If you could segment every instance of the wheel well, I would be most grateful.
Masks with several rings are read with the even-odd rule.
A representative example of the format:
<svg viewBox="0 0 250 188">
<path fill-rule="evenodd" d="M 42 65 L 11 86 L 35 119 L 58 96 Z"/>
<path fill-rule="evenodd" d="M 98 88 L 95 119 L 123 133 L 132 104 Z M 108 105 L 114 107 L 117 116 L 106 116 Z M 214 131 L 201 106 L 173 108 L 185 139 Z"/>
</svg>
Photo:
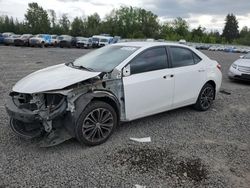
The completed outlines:
<svg viewBox="0 0 250 188">
<path fill-rule="evenodd" d="M 120 110 L 118 104 L 112 99 L 108 97 L 97 97 L 95 98 L 94 98 L 90 101 L 101 101 L 106 103 L 112 106 L 116 112 L 117 114 L 118 121 L 119 121 L 120 115 Z"/>
<path fill-rule="evenodd" d="M 214 98 L 215 100 L 216 88 L 216 83 L 212 80 L 209 81 L 205 83 L 207 84 L 207 83 L 212 85 L 214 89 Z"/>
</svg>

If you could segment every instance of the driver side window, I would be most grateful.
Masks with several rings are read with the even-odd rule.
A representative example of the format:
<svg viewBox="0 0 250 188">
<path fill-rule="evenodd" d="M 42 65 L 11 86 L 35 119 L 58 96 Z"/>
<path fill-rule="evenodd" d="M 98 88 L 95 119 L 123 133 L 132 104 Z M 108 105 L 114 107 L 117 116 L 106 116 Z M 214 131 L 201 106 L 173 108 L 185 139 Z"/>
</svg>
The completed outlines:
<svg viewBox="0 0 250 188">
<path fill-rule="evenodd" d="M 159 47 L 155 48 L 149 49 L 140 54 L 134 59 L 131 61 L 130 66 L 131 74 L 135 74 L 140 73 L 152 71 L 162 69 L 164 69 L 168 67 L 167 60 L 167 56 L 165 47 Z"/>
</svg>

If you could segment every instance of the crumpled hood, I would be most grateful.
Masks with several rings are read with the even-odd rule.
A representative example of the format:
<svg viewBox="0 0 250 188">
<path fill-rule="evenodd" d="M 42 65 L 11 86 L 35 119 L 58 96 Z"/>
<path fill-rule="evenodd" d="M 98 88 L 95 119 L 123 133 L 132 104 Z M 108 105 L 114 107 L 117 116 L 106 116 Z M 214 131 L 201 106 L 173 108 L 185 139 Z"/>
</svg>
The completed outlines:
<svg viewBox="0 0 250 188">
<path fill-rule="evenodd" d="M 24 93 L 37 93 L 46 91 L 62 89 L 73 84 L 92 78 L 97 76 L 101 73 L 99 72 L 93 72 L 77 69 L 70 67 L 69 67 L 64 64 L 58 64 L 60 65 L 51 66 L 47 68 L 37 71 L 25 77 L 16 83 L 12 90 L 15 92 Z"/>
<path fill-rule="evenodd" d="M 234 63 L 240 66 L 245 66 L 250 67 L 250 59 L 239 59 L 234 62 Z"/>
</svg>

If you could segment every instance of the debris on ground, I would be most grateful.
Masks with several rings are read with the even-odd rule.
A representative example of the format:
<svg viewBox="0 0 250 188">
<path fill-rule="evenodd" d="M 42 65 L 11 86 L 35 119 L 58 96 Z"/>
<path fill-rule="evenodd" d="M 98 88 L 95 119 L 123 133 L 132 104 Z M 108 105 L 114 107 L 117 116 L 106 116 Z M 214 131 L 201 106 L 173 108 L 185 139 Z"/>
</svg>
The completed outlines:
<svg viewBox="0 0 250 188">
<path fill-rule="evenodd" d="M 231 95 L 231 92 L 229 92 L 223 89 L 224 90 L 220 90 L 220 93 L 227 95 Z"/>
<path fill-rule="evenodd" d="M 135 188 L 146 188 L 146 186 L 138 185 L 140 184 L 135 184 Z"/>
<path fill-rule="evenodd" d="M 144 142 L 151 142 L 151 137 L 137 138 L 132 138 L 131 136 L 130 140 L 143 143 Z"/>
</svg>

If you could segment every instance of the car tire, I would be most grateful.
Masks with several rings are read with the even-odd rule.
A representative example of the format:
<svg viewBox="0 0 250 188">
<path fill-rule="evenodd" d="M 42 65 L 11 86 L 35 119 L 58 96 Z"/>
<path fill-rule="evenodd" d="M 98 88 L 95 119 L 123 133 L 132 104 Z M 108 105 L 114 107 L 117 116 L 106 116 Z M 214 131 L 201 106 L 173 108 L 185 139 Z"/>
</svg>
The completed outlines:
<svg viewBox="0 0 250 188">
<path fill-rule="evenodd" d="M 100 101 L 94 101 L 89 104 L 83 111 L 80 115 L 78 119 L 76 124 L 75 133 L 77 140 L 81 143 L 89 146 L 93 146 L 98 145 L 103 143 L 110 137 L 114 130 L 117 125 L 118 121 L 117 114 L 112 106 L 107 103 Z"/>
<path fill-rule="evenodd" d="M 39 128 L 32 130 L 27 131 L 24 127 L 24 123 L 18 120 L 11 118 L 10 121 L 10 126 L 14 133 L 20 137 L 26 139 L 31 139 L 36 138 L 40 136 L 41 136 L 43 131 L 40 129 Z"/>
<path fill-rule="evenodd" d="M 200 111 L 204 111 L 208 110 L 211 106 L 215 97 L 215 89 L 211 84 L 207 83 L 206 83 L 202 88 L 199 95 L 197 100 L 194 106 L 195 109 Z"/>
<path fill-rule="evenodd" d="M 43 41 L 40 45 L 41 48 L 44 48 L 45 46 L 44 42 Z"/>
</svg>

